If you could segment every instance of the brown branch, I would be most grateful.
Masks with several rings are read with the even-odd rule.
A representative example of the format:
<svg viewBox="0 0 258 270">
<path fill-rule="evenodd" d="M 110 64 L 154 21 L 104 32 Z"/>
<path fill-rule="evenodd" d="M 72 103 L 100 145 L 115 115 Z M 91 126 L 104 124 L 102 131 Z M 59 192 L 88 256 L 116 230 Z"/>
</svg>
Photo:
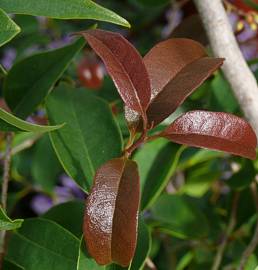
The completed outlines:
<svg viewBox="0 0 258 270">
<path fill-rule="evenodd" d="M 229 238 L 233 231 L 236 224 L 236 220 L 237 210 L 239 198 L 239 194 L 240 193 L 236 192 L 233 199 L 231 213 L 229 223 L 226 230 L 225 234 L 221 243 L 218 249 L 213 263 L 212 270 L 216 270 L 220 269 L 220 267 L 223 257 L 228 241 Z"/>
<path fill-rule="evenodd" d="M 1 205 L 4 211 L 6 211 L 7 205 L 7 200 L 8 188 L 10 172 L 11 158 L 11 146 L 12 142 L 13 134 L 9 132 L 9 133 L 6 134 L 6 149 L 4 162 L 3 177 L 2 182 L 1 201 Z M 6 230 L 5 232 L 4 230 L 0 232 L 0 269 L 2 269 L 3 262 L 5 253 L 6 239 Z"/>
<path fill-rule="evenodd" d="M 257 221 L 254 234 L 251 240 L 251 241 L 247 247 L 244 251 L 242 255 L 238 269 L 239 270 L 244 270 L 244 268 L 249 258 L 255 250 L 258 244 L 258 221 Z M 253 182 L 251 186 L 250 187 L 252 193 L 256 208 L 257 213 L 258 215 L 258 199 L 256 182 Z"/>
</svg>

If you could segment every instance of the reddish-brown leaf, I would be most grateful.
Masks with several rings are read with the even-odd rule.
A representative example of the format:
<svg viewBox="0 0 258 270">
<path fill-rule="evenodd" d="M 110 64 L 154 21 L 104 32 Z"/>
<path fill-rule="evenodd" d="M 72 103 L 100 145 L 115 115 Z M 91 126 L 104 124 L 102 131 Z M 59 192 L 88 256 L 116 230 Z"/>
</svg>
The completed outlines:
<svg viewBox="0 0 258 270">
<path fill-rule="evenodd" d="M 137 165 L 134 161 L 122 158 L 110 160 L 100 168 L 97 172 L 92 190 L 86 202 L 86 207 L 84 219 L 84 236 L 88 250 L 91 256 L 96 260 L 98 264 L 103 265 L 115 262 L 123 266 L 128 266 L 134 254 L 136 245 L 138 213 L 140 191 L 139 190 L 139 177 Z"/>
<path fill-rule="evenodd" d="M 199 111 L 190 111 L 177 118 L 165 131 L 161 133 L 161 136 L 169 139 L 177 143 L 189 145 L 190 146 L 207 148 L 215 150 L 224 151 L 251 159 L 255 159 L 256 155 L 255 149 L 257 144 L 257 138 L 251 126 L 247 122 L 240 118 L 231 114 L 219 112 Z"/>
<path fill-rule="evenodd" d="M 205 49 L 202 45 L 195 41 L 189 39 L 177 38 L 173 39 L 169 39 L 165 41 L 159 43 L 155 46 L 145 55 L 144 59 L 144 63 L 147 69 L 151 83 L 151 87 L 152 93 L 159 93 L 167 84 L 169 82 L 185 67 L 194 61 L 206 56 L 207 56 Z"/>
<path fill-rule="evenodd" d="M 165 119 L 176 110 L 191 93 L 197 88 L 217 69 L 222 65 L 224 59 L 216 58 L 205 57 L 198 59 L 187 65 L 182 69 L 176 75 L 173 79 L 169 81 L 163 89 L 151 102 L 147 110 L 147 116 L 149 124 L 153 126 L 157 125 Z"/>
<path fill-rule="evenodd" d="M 122 36 L 120 34 L 101 30 L 89 30 L 81 33 L 85 38 L 93 49 L 100 57 L 104 62 L 108 72 L 112 78 L 123 100 L 128 107 L 136 111 L 144 117 L 145 115 L 145 111 L 149 103 L 151 94 L 149 77 L 141 56 L 135 48 Z"/>
</svg>

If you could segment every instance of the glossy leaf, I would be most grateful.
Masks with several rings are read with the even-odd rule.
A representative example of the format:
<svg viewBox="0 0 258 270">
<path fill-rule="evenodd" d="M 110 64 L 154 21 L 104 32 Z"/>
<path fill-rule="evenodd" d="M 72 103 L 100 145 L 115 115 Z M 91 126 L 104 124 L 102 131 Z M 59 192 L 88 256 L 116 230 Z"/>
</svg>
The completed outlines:
<svg viewBox="0 0 258 270">
<path fill-rule="evenodd" d="M 257 138 L 251 126 L 244 120 L 234 115 L 220 112 L 198 111 L 190 111 L 177 118 L 165 131 L 161 133 L 161 136 L 165 137 L 177 143 L 189 145 L 190 146 L 207 148 L 215 150 L 224 151 L 236 155 L 242 156 L 251 159 L 255 159 L 256 155 L 255 149 L 257 144 Z"/>
<path fill-rule="evenodd" d="M 4 45 L 6 43 L 16 36 L 20 31 L 20 27 L 17 25 L 15 23 L 0 7 L 0 46 Z M 1 4 L 0 6 L 1 8 Z"/>
<path fill-rule="evenodd" d="M 216 58 L 203 57 L 187 65 L 171 80 L 167 84 L 163 89 L 152 101 L 147 111 L 147 115 L 149 123 L 155 126 L 161 122 L 165 119 L 178 108 L 189 95 L 197 88 L 217 69 L 222 65 L 224 59 Z"/>
<path fill-rule="evenodd" d="M 75 201 L 71 201 L 57 205 L 53 207 L 42 216 L 43 218 L 54 221 L 73 234 L 74 234 L 79 240 L 82 234 L 83 220 L 84 219 L 82 219 L 84 211 L 84 203 L 81 201 L 77 200 Z M 72 219 L 70 215 L 66 213 L 72 213 Z"/>
<path fill-rule="evenodd" d="M 72 2 L 69 0 L 11 0 L 13 1 L 5 0 L 0 0 L 0 7 L 6 11 L 7 13 L 24 14 L 36 16 L 44 16 L 52 18 L 61 19 L 90 19 L 110 22 L 128 27 L 131 25 L 124 19 L 115 13 L 109 10 L 104 8 L 90 0 L 73 0 Z"/>
<path fill-rule="evenodd" d="M 18 116 L 22 118 L 25 118 L 31 114 L 35 109 L 45 98 L 54 85 L 68 67 L 73 58 L 80 50 L 84 45 L 84 41 L 80 39 L 73 44 L 59 49 L 35 54 L 24 59 L 14 65 L 7 75 L 4 86 L 4 94 L 6 102 L 12 111 Z M 29 70 L 29 76 L 27 75 Z"/>
<path fill-rule="evenodd" d="M 144 57 L 144 63 L 147 69 L 150 79 L 152 92 L 156 94 L 160 92 L 180 71 L 188 65 L 197 60 L 203 57 L 207 56 L 205 49 L 202 45 L 195 41 L 189 39 L 185 39 L 169 39 L 159 43 L 152 48 Z"/>
<path fill-rule="evenodd" d="M 57 123 L 57 125 L 53 126 L 46 126 L 33 124 L 25 121 L 15 116 L 0 108 L 0 130 L 3 131 L 12 131 L 16 132 L 18 131 L 37 132 L 47 132 L 55 130 L 63 127 L 63 124 Z"/>
<path fill-rule="evenodd" d="M 82 89 L 75 89 L 65 84 L 61 84 L 58 88 L 54 89 L 53 93 L 47 98 L 47 110 L 50 124 L 58 123 L 63 121 L 67 123 L 63 128 L 50 134 L 51 140 L 58 157 L 66 172 L 73 179 L 87 192 L 91 186 L 94 175 L 97 168 L 110 159 L 121 155 L 122 147 L 121 134 L 117 124 L 114 119 L 111 111 L 107 103 L 99 98 Z"/>
<path fill-rule="evenodd" d="M 13 233 L 8 245 L 7 259 L 14 262 L 28 270 L 35 270 L 33 269 L 42 270 L 50 269 L 61 270 L 67 270 L 76 269 L 77 260 L 77 256 L 79 248 L 79 240 L 70 233 L 56 223 L 45 219 L 35 218 L 25 220 L 23 226 L 18 231 Z"/>
<path fill-rule="evenodd" d="M 122 266 L 128 266 L 134 255 L 136 243 L 139 199 L 140 194 L 139 185 L 139 178 L 137 164 L 133 161 L 122 158 L 110 160 L 106 163 L 97 171 L 93 187 L 89 196 L 87 199 L 84 220 L 84 236 L 89 254 L 96 260 L 98 264 L 103 265 L 114 262 Z"/>
<path fill-rule="evenodd" d="M 18 228 L 21 227 L 22 223 L 23 223 L 23 219 L 21 219 L 11 220 L 6 214 L 4 210 L 0 206 L 0 231 L 3 230 L 13 230 Z"/>
<path fill-rule="evenodd" d="M 175 172 L 178 162 L 180 155 L 182 152 L 183 148 L 175 144 L 169 143 L 163 139 L 159 139 L 154 141 L 147 143 L 140 149 L 135 153 L 134 159 L 139 166 L 140 179 L 141 183 L 141 208 L 142 210 L 150 207 L 157 199 L 164 189 Z M 148 157 L 148 162 L 146 162 L 146 157 Z"/>
<path fill-rule="evenodd" d="M 82 34 L 94 50 L 101 58 L 105 64 L 108 72 L 112 78 L 125 104 L 131 109 L 136 111 L 144 117 L 146 109 L 149 103 L 151 94 L 149 77 L 146 68 L 140 55 L 136 49 L 123 37 L 119 34 L 101 30 L 87 30 L 89 31 L 82 32 Z"/>
<path fill-rule="evenodd" d="M 203 214 L 196 206 L 188 201 L 186 197 L 175 195 L 163 194 L 157 201 L 153 206 L 151 210 L 152 216 L 155 221 L 156 222 L 154 226 L 165 232 L 180 238 L 201 238 L 207 235 L 208 231 L 208 225 L 206 217 Z"/>
</svg>

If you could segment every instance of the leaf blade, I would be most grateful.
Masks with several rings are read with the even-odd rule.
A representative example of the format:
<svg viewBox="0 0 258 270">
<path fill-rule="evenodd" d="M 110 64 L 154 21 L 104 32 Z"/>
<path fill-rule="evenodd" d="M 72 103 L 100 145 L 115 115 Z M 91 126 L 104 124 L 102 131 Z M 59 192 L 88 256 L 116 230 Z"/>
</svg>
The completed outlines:
<svg viewBox="0 0 258 270">
<path fill-rule="evenodd" d="M 94 50 L 102 59 L 106 66 L 108 72 L 114 81 L 120 95 L 127 106 L 141 114 L 144 118 L 145 114 L 145 111 L 149 103 L 151 94 L 149 77 L 145 66 L 141 57 L 135 48 L 124 38 L 119 34 L 101 30 L 87 30 L 89 31 L 82 32 L 82 34 Z"/>
<path fill-rule="evenodd" d="M 9 17 L 0 7 L 0 46 L 2 46 L 8 42 L 16 36 L 21 30 L 19 26 L 12 20 Z"/>
<path fill-rule="evenodd" d="M 28 57 L 22 60 L 13 66 L 7 75 L 4 86 L 4 94 L 6 102 L 12 111 L 18 116 L 22 118 L 25 118 L 30 115 L 33 111 L 43 100 L 56 82 L 67 68 L 73 58 L 81 49 L 84 45 L 84 41 L 80 39 L 72 44 L 58 49 L 39 53 Z M 28 70 L 30 70 L 30 77 L 27 76 Z"/>
<path fill-rule="evenodd" d="M 96 173 L 94 185 L 86 203 L 86 209 L 84 219 L 84 235 L 88 251 L 93 258 L 101 265 L 107 264 L 115 262 L 123 266 L 128 266 L 134 254 L 136 243 L 137 221 L 139 201 L 139 178 L 137 166 L 135 162 L 122 158 L 111 160 L 104 164 Z M 123 195 L 127 194 L 127 198 Z"/>
<path fill-rule="evenodd" d="M 152 101 L 149 106 L 147 110 L 147 115 L 149 123 L 151 123 L 155 126 L 161 122 L 165 119 L 178 108 L 189 95 L 197 88 L 217 69 L 222 65 L 223 59 L 218 58 L 214 58 L 204 57 L 193 62 L 188 65 L 181 70 L 164 88 Z"/>
<path fill-rule="evenodd" d="M 36 132 L 49 132 L 60 128 L 64 126 L 64 124 L 62 124 L 51 126 L 46 126 L 33 124 L 25 121 L 15 116 L 0 108 L 0 130 L 5 131 L 11 131 L 18 132 L 16 131 Z"/>
<path fill-rule="evenodd" d="M 0 0 L 0 7 L 8 13 L 20 14 L 24 14 L 36 16 L 44 16 L 57 19 L 91 19 L 109 22 L 128 27 L 130 27 L 130 25 L 126 20 L 115 13 L 109 10 L 104 8 L 90 0 L 73 0 L 72 2 L 69 0 L 53 0 L 49 1 L 41 0 L 36 1 L 34 0 L 23 0 L 25 1 L 15 0 L 10 1 L 8 0 Z"/>
<path fill-rule="evenodd" d="M 220 151 L 225 151 L 229 153 L 245 157 L 251 159 L 255 159 L 256 155 L 255 149 L 257 144 L 257 138 L 251 126 L 247 122 L 240 118 L 231 114 L 219 112 L 199 111 L 191 111 L 184 114 L 175 120 L 161 135 L 162 136 L 175 142 L 196 147 L 202 147 Z"/>
<path fill-rule="evenodd" d="M 54 124 L 64 120 L 66 123 L 65 127 L 56 132 L 51 132 L 50 137 L 52 144 L 60 162 L 68 175 L 76 181 L 79 186 L 87 192 L 91 185 L 96 169 L 108 160 L 121 155 L 122 147 L 122 139 L 120 130 L 113 117 L 111 110 L 106 102 L 88 92 L 83 89 L 75 89 L 65 84 L 60 84 L 47 99 L 47 112 L 50 123 Z"/>
<path fill-rule="evenodd" d="M 7 216 L 2 207 L 0 207 L 0 231 L 3 230 L 12 230 L 17 229 L 21 227 L 23 222 L 23 219 L 20 219 L 12 220 Z"/>
</svg>

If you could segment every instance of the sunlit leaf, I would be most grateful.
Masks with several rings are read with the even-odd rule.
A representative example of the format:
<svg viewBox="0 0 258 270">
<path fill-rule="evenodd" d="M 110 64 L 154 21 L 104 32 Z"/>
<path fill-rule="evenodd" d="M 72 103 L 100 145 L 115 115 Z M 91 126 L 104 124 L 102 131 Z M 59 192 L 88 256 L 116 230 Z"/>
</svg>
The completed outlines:
<svg viewBox="0 0 258 270">
<path fill-rule="evenodd" d="M 18 228 L 22 226 L 23 220 L 24 219 L 21 219 L 11 220 L 6 214 L 4 210 L 0 206 L 0 231 L 3 230 L 13 230 Z"/>
</svg>

